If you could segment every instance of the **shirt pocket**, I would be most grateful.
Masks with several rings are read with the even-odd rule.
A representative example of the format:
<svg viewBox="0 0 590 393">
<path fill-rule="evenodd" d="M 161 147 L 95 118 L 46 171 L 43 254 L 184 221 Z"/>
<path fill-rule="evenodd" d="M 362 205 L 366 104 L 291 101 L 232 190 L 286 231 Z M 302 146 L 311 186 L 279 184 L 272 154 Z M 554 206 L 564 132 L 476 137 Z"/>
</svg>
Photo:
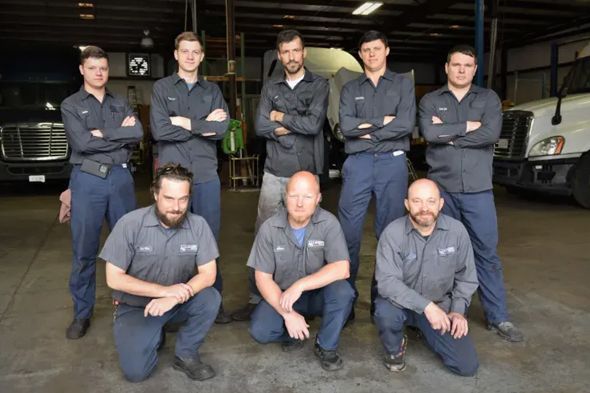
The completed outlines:
<svg viewBox="0 0 590 393">
<path fill-rule="evenodd" d="M 305 115 L 309 113 L 309 111 L 313 96 L 313 92 L 309 91 L 304 91 L 298 95 L 297 98 L 297 110 L 300 115 Z"/>
<path fill-rule="evenodd" d="M 389 115 L 396 116 L 398 111 L 398 107 L 401 100 L 401 96 L 396 92 L 392 90 L 386 92 L 384 104 L 385 108 L 385 112 L 384 110 L 385 115 Z"/>
<path fill-rule="evenodd" d="M 288 113 L 287 103 L 286 102 L 284 98 L 277 94 L 277 95 L 273 96 L 271 102 L 272 100 L 272 110 L 275 110 L 284 113 Z"/>
<path fill-rule="evenodd" d="M 324 246 L 322 245 L 310 246 L 308 243 L 307 252 L 308 250 L 307 257 L 306 270 L 306 274 L 312 274 L 316 272 L 322 268 L 324 264 L 325 260 Z"/>
<path fill-rule="evenodd" d="M 116 128 L 120 127 L 125 117 L 125 106 L 121 105 L 109 105 L 109 111 L 110 113 L 105 120 L 105 128 Z"/>
<path fill-rule="evenodd" d="M 197 264 L 198 246 L 195 244 L 182 243 L 180 244 L 176 254 L 176 270 L 179 271 L 182 276 L 189 277 L 194 275 Z"/>
<path fill-rule="evenodd" d="M 366 117 L 365 110 L 366 101 L 364 97 L 355 97 L 355 107 L 356 117 Z"/>
<path fill-rule="evenodd" d="M 481 121 L 482 118 L 485 112 L 486 101 L 475 99 L 469 105 L 468 112 L 468 116 L 467 120 L 470 121 Z"/>
<path fill-rule="evenodd" d="M 437 268 L 436 275 L 440 277 L 440 282 L 445 282 L 453 277 L 455 273 L 455 267 L 457 251 L 455 246 L 447 246 L 445 247 L 440 247 L 436 249 L 438 257 L 438 264 Z"/>
<path fill-rule="evenodd" d="M 135 247 L 135 252 L 130 269 L 133 273 L 133 275 L 139 278 L 144 279 L 148 278 L 150 273 L 154 267 L 158 262 L 159 257 L 156 252 L 153 246 L 149 245 L 141 245 L 141 244 Z"/>
<path fill-rule="evenodd" d="M 76 107 L 76 111 L 79 117 L 81 122 L 87 130 L 99 129 L 102 128 L 98 120 L 89 108 L 85 107 Z"/>
<path fill-rule="evenodd" d="M 400 255 L 402 262 L 402 272 L 404 280 L 413 280 L 416 275 L 417 275 L 418 271 L 417 257 L 416 253 L 410 251 L 410 252 Z"/>
<path fill-rule="evenodd" d="M 167 112 L 169 116 L 179 116 L 180 114 L 180 98 L 175 95 L 167 95 L 165 98 Z"/>
</svg>

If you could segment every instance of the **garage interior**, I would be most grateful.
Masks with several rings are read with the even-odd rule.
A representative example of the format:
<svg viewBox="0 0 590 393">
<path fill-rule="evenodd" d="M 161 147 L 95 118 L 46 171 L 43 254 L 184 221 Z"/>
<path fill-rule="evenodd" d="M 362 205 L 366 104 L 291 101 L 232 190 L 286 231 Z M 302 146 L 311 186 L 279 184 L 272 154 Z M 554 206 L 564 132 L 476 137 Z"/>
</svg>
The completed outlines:
<svg viewBox="0 0 590 393">
<path fill-rule="evenodd" d="M 309 341 L 302 352 L 283 354 L 279 345 L 259 345 L 249 336 L 247 321 L 213 326 L 200 353 L 217 371 L 217 378 L 197 383 L 172 369 L 174 334 L 169 332 L 155 373 L 146 381 L 135 385 L 123 380 L 112 336 L 112 305 L 102 261 L 98 261 L 97 298 L 92 325 L 84 339 L 67 341 L 63 331 L 71 320 L 72 307 L 67 285 L 72 255 L 69 225 L 58 223 L 59 195 L 67 186 L 67 180 L 44 177 L 42 169 L 0 184 L 0 392 L 169 392 L 198 390 L 204 392 L 432 392 L 588 392 L 590 352 L 590 258 L 587 251 L 590 226 L 590 210 L 581 207 L 570 195 L 548 195 L 498 186 L 494 189 L 500 234 L 499 253 L 503 263 L 511 319 L 526 333 L 524 343 L 508 343 L 486 329 L 481 307 L 476 295 L 469 310 L 470 330 L 482 365 L 474 378 L 460 378 L 449 373 L 417 337 L 411 336 L 406 359 L 409 368 L 401 374 L 389 373 L 381 363 L 381 344 L 369 315 L 369 291 L 377 241 L 373 233 L 374 209 L 370 209 L 365 223 L 358 283 L 360 291 L 356 320 L 343 331 L 339 350 L 345 363 L 344 369 L 330 374 L 319 368 Z M 356 55 L 357 40 L 364 31 L 377 28 L 389 35 L 389 67 L 396 72 L 413 72 L 418 98 L 445 83 L 444 66 L 448 49 L 455 44 L 466 43 L 481 49 L 481 84 L 489 83 L 507 106 L 557 96 L 563 81 L 583 47 L 590 42 L 590 1 L 577 0 L 460 1 L 438 0 L 388 0 L 368 16 L 353 15 L 361 0 L 283 2 L 226 0 L 96 0 L 87 2 L 24 0 L 0 0 L 0 47 L 5 54 L 20 52 L 12 63 L 4 54 L 0 63 L 23 69 L 50 67 L 47 52 L 64 53 L 92 43 L 108 51 L 112 67 L 108 88 L 133 100 L 147 135 L 137 156 L 135 178 L 138 207 L 150 205 L 149 186 L 154 160 L 148 128 L 151 85 L 174 70 L 173 39 L 181 30 L 196 30 L 205 40 L 207 58 L 199 73 L 220 84 L 233 118 L 243 118 L 245 150 L 232 153 L 232 157 L 257 157 L 261 172 L 265 146 L 255 138 L 252 117 L 264 78 L 263 54 L 274 47 L 276 33 L 291 27 L 303 33 L 308 47 L 335 48 Z M 257 180 L 251 166 L 230 174 L 231 158 L 220 150 L 220 175 L 222 182 L 221 267 L 224 279 L 224 306 L 229 312 L 242 306 L 248 296 L 246 263 L 253 240 L 257 200 Z M 334 178 L 322 181 L 322 207 L 336 214 L 341 180 Z M 415 140 L 411 157 L 419 177 L 424 175 L 423 142 Z M 146 75 L 130 69 L 130 60 L 147 59 L 149 71 Z M 311 323 L 313 335 L 319 327 L 318 318 Z M 490 48 L 494 52 L 493 70 L 490 74 Z M 62 72 L 76 75 L 76 64 Z"/>
</svg>

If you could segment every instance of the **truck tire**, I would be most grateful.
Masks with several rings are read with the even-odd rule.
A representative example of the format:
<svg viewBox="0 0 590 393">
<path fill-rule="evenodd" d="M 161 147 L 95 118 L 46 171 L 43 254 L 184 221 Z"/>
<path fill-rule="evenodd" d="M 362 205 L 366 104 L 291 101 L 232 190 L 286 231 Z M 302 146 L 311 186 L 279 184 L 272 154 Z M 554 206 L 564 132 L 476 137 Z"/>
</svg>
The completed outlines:
<svg viewBox="0 0 590 393">
<path fill-rule="evenodd" d="M 584 154 L 576 165 L 576 167 L 573 179 L 572 190 L 575 199 L 582 207 L 590 209 L 590 153 Z"/>
</svg>

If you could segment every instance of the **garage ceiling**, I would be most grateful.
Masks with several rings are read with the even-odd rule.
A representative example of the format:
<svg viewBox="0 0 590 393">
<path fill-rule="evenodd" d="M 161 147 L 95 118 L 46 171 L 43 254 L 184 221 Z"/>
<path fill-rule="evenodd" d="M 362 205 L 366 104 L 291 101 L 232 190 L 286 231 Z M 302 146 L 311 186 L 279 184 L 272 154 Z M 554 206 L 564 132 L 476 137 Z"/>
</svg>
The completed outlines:
<svg viewBox="0 0 590 393">
<path fill-rule="evenodd" d="M 309 46 L 340 47 L 354 52 L 358 37 L 366 30 L 374 28 L 384 31 L 389 37 L 393 55 L 398 58 L 417 59 L 437 58 L 455 43 L 472 43 L 474 38 L 474 2 L 446 0 L 388 0 L 373 14 L 366 16 L 353 16 L 352 11 L 362 4 L 363 0 L 300 0 L 296 2 L 283 2 L 264 0 L 235 0 L 236 33 L 244 33 L 248 55 L 256 56 L 273 46 L 277 31 L 286 28 L 296 28 L 302 32 Z M 169 53 L 174 36 L 184 29 L 186 18 L 190 29 L 190 9 L 185 0 L 88 0 L 84 2 L 60 0 L 47 1 L 31 0 L 0 0 L 0 45 L 19 45 L 30 42 L 65 45 L 93 43 L 111 51 L 138 50 L 143 30 L 148 28 L 155 43 L 154 52 Z M 500 0 L 498 10 L 499 42 L 507 47 L 541 39 L 558 38 L 567 29 L 569 34 L 590 32 L 590 0 Z M 225 18 L 225 0 L 197 0 L 198 29 L 207 31 L 209 55 L 224 56 Z M 486 35 L 490 24 L 490 7 L 486 11 Z M 184 16 L 187 8 L 189 17 Z"/>
</svg>

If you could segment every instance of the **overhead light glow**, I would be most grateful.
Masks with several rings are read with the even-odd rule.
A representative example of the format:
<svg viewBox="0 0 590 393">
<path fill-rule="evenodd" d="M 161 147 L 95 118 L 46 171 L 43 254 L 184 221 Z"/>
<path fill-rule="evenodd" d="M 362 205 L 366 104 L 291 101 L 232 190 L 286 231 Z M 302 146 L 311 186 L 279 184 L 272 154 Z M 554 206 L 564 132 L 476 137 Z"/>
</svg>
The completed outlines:
<svg viewBox="0 0 590 393">
<path fill-rule="evenodd" d="M 93 20 L 95 19 L 95 15 L 93 14 L 80 14 L 80 19 L 87 20 Z"/>
<path fill-rule="evenodd" d="M 76 47 L 81 51 L 84 51 L 88 46 L 89 45 L 80 45 Z"/>
<path fill-rule="evenodd" d="M 281 29 L 284 28 L 284 25 L 280 24 L 273 24 L 272 26 L 273 28 L 277 28 Z"/>
<path fill-rule="evenodd" d="M 452 29 L 458 29 L 462 26 L 455 24 L 454 25 L 450 25 L 449 28 Z"/>
<path fill-rule="evenodd" d="M 293 15 L 285 15 L 284 14 L 283 19 L 295 19 L 295 16 Z"/>
<path fill-rule="evenodd" d="M 89 2 L 79 2 L 78 5 L 81 8 L 93 8 L 94 6 L 94 4 Z"/>
<path fill-rule="evenodd" d="M 365 2 L 351 13 L 354 15 L 369 15 L 383 5 L 383 2 Z"/>
<path fill-rule="evenodd" d="M 428 34 L 432 37 L 439 37 L 443 35 L 440 33 L 432 32 L 434 33 L 430 33 Z"/>
</svg>

